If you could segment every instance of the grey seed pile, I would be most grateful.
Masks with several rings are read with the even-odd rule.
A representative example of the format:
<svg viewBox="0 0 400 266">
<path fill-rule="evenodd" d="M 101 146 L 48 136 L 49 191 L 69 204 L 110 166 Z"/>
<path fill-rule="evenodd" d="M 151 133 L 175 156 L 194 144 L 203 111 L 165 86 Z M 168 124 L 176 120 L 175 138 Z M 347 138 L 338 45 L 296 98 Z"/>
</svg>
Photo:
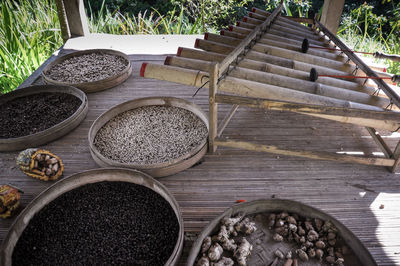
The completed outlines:
<svg viewBox="0 0 400 266">
<path fill-rule="evenodd" d="M 92 82 L 105 79 L 116 75 L 126 68 L 128 61 L 121 56 L 103 53 L 95 53 L 77 56 L 67 59 L 51 67 L 45 74 L 52 79 L 57 81 L 64 82 L 73 83 Z"/>
<path fill-rule="evenodd" d="M 167 162 L 180 157 L 190 152 L 204 141 L 208 134 L 207 128 L 203 121 L 190 111 L 181 108 L 168 106 L 145 106 L 124 112 L 115 117 L 105 124 L 97 133 L 94 140 L 94 145 L 102 155 L 109 159 L 123 163 L 144 164 L 151 164 Z"/>
</svg>

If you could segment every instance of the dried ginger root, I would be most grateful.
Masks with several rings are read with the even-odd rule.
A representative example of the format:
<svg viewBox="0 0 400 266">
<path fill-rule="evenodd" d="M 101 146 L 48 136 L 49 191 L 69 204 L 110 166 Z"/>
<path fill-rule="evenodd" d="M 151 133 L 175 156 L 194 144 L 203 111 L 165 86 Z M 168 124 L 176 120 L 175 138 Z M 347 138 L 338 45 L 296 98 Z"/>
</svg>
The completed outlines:
<svg viewBox="0 0 400 266">
<path fill-rule="evenodd" d="M 249 235 L 253 233 L 253 232 L 257 230 L 257 229 L 254 222 L 251 222 L 249 218 L 245 218 L 245 219 L 238 223 L 237 223 L 235 227 L 236 231 L 245 233 L 245 234 Z"/>
<path fill-rule="evenodd" d="M 218 262 L 210 264 L 212 265 L 210 266 L 232 266 L 234 265 L 234 261 L 230 258 L 224 257 L 222 257 Z"/>
<path fill-rule="evenodd" d="M 237 247 L 234 240 L 229 238 L 230 236 L 226 226 L 224 225 L 222 225 L 219 233 L 211 239 L 214 241 L 220 242 L 225 250 L 232 251 L 236 249 Z"/>
<path fill-rule="evenodd" d="M 197 263 L 196 266 L 210 266 L 210 262 L 208 257 L 204 256 L 200 258 Z"/>
<path fill-rule="evenodd" d="M 239 246 L 235 251 L 234 253 L 234 257 L 235 257 L 237 261 L 240 266 L 246 266 L 246 261 L 249 256 L 250 256 L 252 248 L 253 248 L 251 244 L 244 238 L 243 237 L 241 243 Z"/>
<path fill-rule="evenodd" d="M 211 246 L 212 242 L 211 237 L 209 236 L 207 236 L 203 241 L 201 248 L 201 251 L 203 254 L 207 252 Z"/>
<path fill-rule="evenodd" d="M 236 217 L 227 218 L 223 218 L 221 221 L 222 225 L 225 225 L 227 230 L 229 234 L 233 234 L 235 237 L 237 234 L 237 232 L 235 230 L 235 225 L 239 223 L 243 218 L 243 217 L 244 216 L 240 215 Z"/>
<path fill-rule="evenodd" d="M 221 257 L 223 252 L 223 248 L 217 243 L 215 243 L 209 248 L 208 252 L 208 256 L 211 261 L 218 261 Z"/>
</svg>

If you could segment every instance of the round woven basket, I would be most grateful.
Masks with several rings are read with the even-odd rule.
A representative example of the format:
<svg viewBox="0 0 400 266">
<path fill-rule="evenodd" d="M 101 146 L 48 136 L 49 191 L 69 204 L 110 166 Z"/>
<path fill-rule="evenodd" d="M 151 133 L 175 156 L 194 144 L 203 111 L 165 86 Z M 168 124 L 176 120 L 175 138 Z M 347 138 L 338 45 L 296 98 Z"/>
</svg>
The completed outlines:
<svg viewBox="0 0 400 266">
<path fill-rule="evenodd" d="M 31 147 L 35 147 L 52 141 L 66 134 L 79 125 L 83 120 L 85 118 L 88 111 L 88 101 L 85 93 L 78 89 L 70 86 L 56 85 L 40 85 L 38 86 L 32 86 L 16 90 L 0 97 L 0 105 L 13 99 L 44 92 L 54 92 L 65 93 L 73 95 L 80 99 L 82 103 L 75 112 L 70 117 L 59 123 L 45 130 L 33 134 L 15 138 L 0 139 L 0 151 L 13 151 L 20 150 Z"/>
<path fill-rule="evenodd" d="M 192 112 L 202 120 L 208 128 L 208 120 L 206 114 L 201 110 L 199 106 L 182 99 L 170 97 L 150 97 L 146 98 L 141 98 L 125 102 L 113 107 L 98 117 L 91 126 L 88 136 L 90 150 L 92 157 L 99 166 L 104 167 L 123 167 L 137 169 L 147 173 L 154 177 L 161 177 L 174 174 L 190 167 L 199 161 L 204 156 L 207 151 L 207 137 L 196 147 L 190 152 L 178 158 L 163 163 L 149 164 L 142 164 L 122 163 L 107 158 L 100 153 L 94 144 L 94 139 L 98 131 L 110 120 L 116 116 L 126 111 L 145 106 L 172 106 L 182 108 Z"/>
<path fill-rule="evenodd" d="M 57 182 L 38 195 L 19 215 L 11 226 L 5 239 L 0 254 L 0 265 L 7 266 L 12 266 L 12 256 L 14 248 L 19 238 L 30 221 L 33 216 L 37 213 L 45 206 L 61 195 L 69 191 L 87 184 L 106 181 L 113 182 L 117 181 L 122 182 L 127 182 L 136 184 L 147 187 L 163 197 L 170 205 L 175 212 L 179 225 L 179 234 L 174 249 L 165 265 L 176 265 L 180 257 L 182 251 L 184 238 L 184 226 L 182 217 L 178 203 L 165 186 L 150 176 L 138 171 L 130 169 L 107 168 L 105 169 L 97 169 L 86 171 L 72 175 Z"/>
<path fill-rule="evenodd" d="M 108 89 L 118 85 L 122 83 L 131 75 L 132 71 L 132 66 L 130 62 L 129 57 L 125 54 L 121 52 L 113 50 L 107 49 L 90 49 L 71 53 L 60 57 L 55 60 L 45 67 L 42 72 L 43 79 L 47 83 L 59 85 L 67 85 L 76 87 L 87 93 L 96 92 Z M 51 79 L 46 73 L 54 66 L 70 58 L 83 55 L 90 54 L 93 53 L 103 53 L 120 56 L 124 58 L 129 64 L 118 74 L 105 79 L 89 82 L 73 83 L 63 82 Z"/>
</svg>

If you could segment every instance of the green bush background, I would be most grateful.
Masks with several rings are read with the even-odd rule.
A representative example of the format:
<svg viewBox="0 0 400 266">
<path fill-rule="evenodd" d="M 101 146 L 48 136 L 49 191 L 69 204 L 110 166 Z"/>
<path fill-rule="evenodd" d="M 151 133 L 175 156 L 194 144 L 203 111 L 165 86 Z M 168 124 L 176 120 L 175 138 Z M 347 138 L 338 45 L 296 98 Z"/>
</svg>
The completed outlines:
<svg viewBox="0 0 400 266">
<path fill-rule="evenodd" d="M 205 31 L 216 32 L 247 14 L 252 6 L 267 10 L 273 10 L 279 4 L 280 0 L 197 0 L 193 1 L 185 0 L 152 0 L 148 1 L 124 0 L 84 0 L 91 32 L 119 34 L 190 34 L 201 33 Z M 1 0 L 0 8 L 0 93 L 6 93 L 16 88 L 56 50 L 62 45 L 62 41 L 56 9 L 55 0 L 35 0 L 23 1 Z M 374 0 L 367 3 L 363 1 L 346 1 L 338 36 L 354 49 L 369 52 L 381 51 L 393 54 L 400 54 L 400 2 L 391 0 Z M 307 16 L 311 10 L 320 13 L 323 0 L 284 0 L 284 13 L 293 16 Z M 400 74 L 400 64 L 389 61 L 385 61 L 390 72 Z"/>
</svg>

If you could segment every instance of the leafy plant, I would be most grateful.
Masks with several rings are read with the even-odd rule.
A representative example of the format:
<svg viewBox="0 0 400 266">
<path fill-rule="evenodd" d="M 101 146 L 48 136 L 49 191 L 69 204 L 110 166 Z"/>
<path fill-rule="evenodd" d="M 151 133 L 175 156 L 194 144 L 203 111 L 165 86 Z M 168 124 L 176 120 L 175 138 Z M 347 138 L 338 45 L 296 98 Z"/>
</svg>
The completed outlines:
<svg viewBox="0 0 400 266">
<path fill-rule="evenodd" d="M 377 51 L 392 54 L 400 54 L 400 3 L 397 3 L 389 13 L 391 16 L 386 17 L 382 15 L 377 15 L 373 12 L 374 7 L 365 3 L 356 8 L 349 13 L 349 15 L 344 17 L 338 31 L 338 36 L 345 41 L 348 45 L 356 50 L 368 52 L 375 52 Z M 383 61 L 388 67 L 388 72 L 395 73 L 400 73 L 400 63 L 387 60 Z"/>
<path fill-rule="evenodd" d="M 0 13 L 0 93 L 5 93 L 11 91 L 21 83 L 51 55 L 53 51 L 60 47 L 62 43 L 58 22 L 55 4 L 51 1 L 47 0 L 15 1 L 7 0 L 3 0 L 0 5 L 1 12 Z"/>
</svg>

